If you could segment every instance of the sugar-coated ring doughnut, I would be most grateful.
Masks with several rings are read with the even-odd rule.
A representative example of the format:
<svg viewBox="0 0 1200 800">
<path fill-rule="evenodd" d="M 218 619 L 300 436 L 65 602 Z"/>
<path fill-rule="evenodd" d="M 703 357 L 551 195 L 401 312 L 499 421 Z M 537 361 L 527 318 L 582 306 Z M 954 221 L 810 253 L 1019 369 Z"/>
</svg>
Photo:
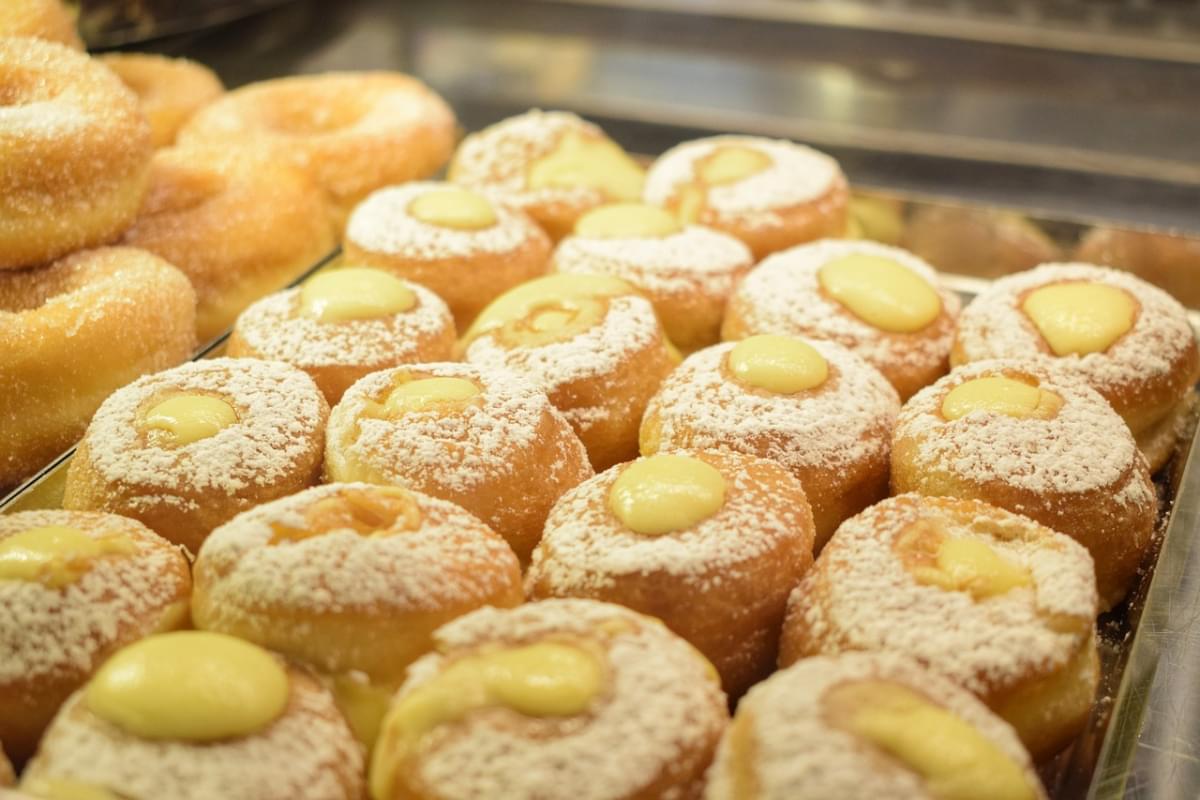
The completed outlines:
<svg viewBox="0 0 1200 800">
<path fill-rule="evenodd" d="M 783 337 L 756 337 L 745 344 L 726 343 L 707 348 L 688 357 L 665 381 L 646 409 L 640 432 L 641 452 L 645 455 L 676 450 L 730 450 L 775 460 L 790 470 L 800 480 L 814 515 L 817 551 L 843 520 L 886 496 L 891 434 L 900 405 L 895 391 L 880 373 L 862 359 L 834 342 Z M 772 386 L 753 370 L 759 365 L 769 378 L 772 363 L 801 370 L 803 362 L 788 364 L 790 344 L 811 357 L 811 367 L 820 373 L 806 386 Z M 764 346 L 783 349 L 779 354 L 750 350 L 761 340 Z"/>
<path fill-rule="evenodd" d="M 96 412 L 69 466 L 63 504 L 68 509 L 113 511 L 140 520 L 158 533 L 195 553 L 210 531 L 246 509 L 313 485 L 319 474 L 328 404 L 307 374 L 282 362 L 221 358 L 189 363 L 140 379 L 112 394 Z"/>
<path fill-rule="evenodd" d="M 220 97 L 225 92 L 221 81 L 211 69 L 197 62 L 182 58 L 170 58 L 154 54 L 117 52 L 100 55 L 96 59 L 112 70 L 138 96 L 140 108 L 151 125 L 153 145 L 158 148 L 169 146 L 174 142 L 179 130 L 196 111 Z"/>
<path fill-rule="evenodd" d="M 896 653 L 855 653 L 835 657 L 813 657 L 781 671 L 752 689 L 739 705 L 733 721 L 722 738 L 704 795 L 705 800 L 877 800 L 884 797 L 923 800 L 1045 800 L 1046 796 L 1030 758 L 1011 728 L 968 692 L 936 672 Z"/>
<path fill-rule="evenodd" d="M 252 148 L 198 147 L 167 148 L 156 153 L 151 166 L 151 186 L 136 222 L 126 234 L 123 242 L 150 250 L 179 267 L 191 280 L 197 295 L 196 330 L 202 343 L 223 333 L 251 302 L 284 286 L 335 248 L 335 238 L 321 191 L 304 173 L 269 152 Z"/>
<path fill-rule="evenodd" d="M 1081 378 L 1050 359 L 980 361 L 961 367 L 914 396 L 900 412 L 892 446 L 891 484 L 893 491 L 977 499 L 1029 517 L 1083 544 L 1094 558 L 1101 611 L 1119 602 L 1131 585 L 1153 536 L 1157 507 L 1156 495 L 1145 460 L 1118 414 Z"/>
<path fill-rule="evenodd" d="M 329 421 L 324 468 L 326 479 L 403 486 L 456 503 L 480 518 L 508 542 L 524 564 L 540 538 L 548 512 L 562 494 L 593 475 L 584 447 L 563 415 L 554 408 L 538 386 L 503 369 L 465 364 L 444 363 L 403 366 L 374 373 L 357 382 L 334 408 Z"/>
<path fill-rule="evenodd" d="M 136 521 L 108 513 L 57 511 L 25 511 L 0 517 L 0 604 L 5 610 L 0 619 L 0 702 L 0 739 L 10 755 L 19 763 L 32 756 L 41 734 L 61 705 L 115 650 L 144 636 L 187 625 L 191 578 L 187 561 L 178 549 Z"/>
<path fill-rule="evenodd" d="M 78 50 L 83 50 L 84 46 L 77 32 L 74 17 L 61 0 L 7 0 L 0 8 L 0 37 L 31 37 L 60 43 Z"/>
<path fill-rule="evenodd" d="M 436 650 L 415 663 L 390 709 L 372 757 L 369 780 L 373 800 L 463 800 L 491 795 L 499 786 L 507 796 L 562 800 L 584 796 L 598 800 L 699 797 L 713 750 L 729 717 L 715 671 L 696 650 L 653 619 L 615 605 L 585 600 L 547 600 L 504 610 L 484 608 L 449 623 L 435 633 Z"/>
<path fill-rule="evenodd" d="M 280 657 L 240 640 L 203 631 L 180 631 L 147 638 L 118 652 L 90 683 L 67 701 L 47 731 L 36 756 L 22 775 L 21 789 L 39 798 L 59 787 L 70 788 L 67 797 L 113 797 L 122 800 L 210 800 L 217 798 L 267 800 L 362 800 L 364 754 L 328 690 L 307 671 L 285 664 Z"/>
<path fill-rule="evenodd" d="M 14 485 L 32 474 L 79 439 L 94 411 L 111 392 L 141 375 L 184 362 L 194 350 L 195 296 L 185 277 L 173 266 L 145 251 L 121 247 L 79 252 L 39 269 L 0 271 L 0 387 L 0 488 Z"/>
<path fill-rule="evenodd" d="M 147 187 L 149 162 L 152 151 L 149 126 L 138 109 L 136 97 L 108 69 L 64 45 L 33 39 L 0 38 L 0 191 L 0 269 L 40 264 L 79 249 L 113 241 L 133 222 Z"/>
<path fill-rule="evenodd" d="M 558 272 L 606 274 L 628 281 L 651 300 L 670 340 L 686 353 L 717 342 L 727 301 L 739 279 L 753 266 L 754 260 L 748 248 L 737 239 L 722 232 L 695 225 L 683 225 L 671 219 L 668 212 L 639 204 L 620 204 L 601 207 L 582 217 L 574 233 L 561 241 L 553 255 L 553 266 Z"/>
<path fill-rule="evenodd" d="M 765 259 L 746 276 L 731 297 L 722 329 L 723 339 L 734 340 L 757 334 L 783 334 L 828 339 L 844 345 L 871 363 L 892 383 L 903 400 L 946 373 L 960 302 L 956 293 L 941 287 L 935 270 L 908 251 L 868 241 L 826 240 L 781 251 Z"/>
<path fill-rule="evenodd" d="M 861 650 L 901 652 L 942 673 L 975 694 L 1013 727 L 1036 760 L 1050 758 L 1081 732 L 1092 706 L 1099 675 L 1095 635 L 1097 600 L 1092 559 L 1080 544 L 1029 519 L 976 501 L 906 494 L 883 501 L 842 524 L 790 598 L 781 646 L 780 663 L 784 667 L 806 657 Z"/>
<path fill-rule="evenodd" d="M 771 253 L 808 241 L 844 235 L 847 223 L 849 194 L 846 179 L 836 161 L 822 152 L 788 141 L 745 136 L 717 136 L 682 143 L 662 154 L 648 169 L 643 196 L 647 203 L 667 208 L 678 214 L 681 219 L 725 231 L 746 243 L 758 260 Z"/>
<path fill-rule="evenodd" d="M 416 78 L 393 72 L 334 72 L 325 74 L 279 78 L 240 87 L 198 112 L 180 132 L 181 143 L 212 142 L 229 146 L 252 142 L 272 147 L 305 169 L 327 193 L 335 226 L 340 232 L 352 208 L 375 189 L 432 175 L 448 161 L 457 135 L 454 114 L 441 98 Z"/>
<path fill-rule="evenodd" d="M 580 597 L 613 602 L 662 619 L 673 631 L 695 645 L 718 668 L 725 691 L 734 699 L 773 670 L 786 599 L 800 576 L 812 565 L 813 531 L 812 516 L 801 485 L 785 468 L 771 461 L 735 453 L 714 451 L 649 457 L 612 468 L 566 493 L 554 507 L 526 578 L 527 593 L 533 600 L 550 597 Z"/>
<path fill-rule="evenodd" d="M 535 109 L 503 120 L 465 138 L 455 153 L 447 174 L 450 180 L 474 189 L 493 192 L 498 198 L 527 212 L 555 242 L 568 235 L 581 215 L 604 203 L 638 201 L 642 193 L 644 170 L 596 125 L 563 110 L 546 112 Z"/>
<path fill-rule="evenodd" d="M 444 301 L 428 289 L 375 270 L 352 268 L 348 270 L 326 270 L 299 287 L 273 294 L 251 305 L 238 318 L 228 342 L 227 355 L 286 362 L 309 373 L 331 405 L 336 404 L 351 385 L 368 374 L 402 364 L 444 361 L 452 357 L 456 340 L 454 321 Z"/>
<path fill-rule="evenodd" d="M 950 359 L 953 366 L 990 358 L 1026 358 L 1039 355 L 1056 356 L 1065 367 L 1081 375 L 1115 408 L 1136 436 L 1164 418 L 1180 402 L 1200 377 L 1200 351 L 1184 307 L 1163 291 L 1125 272 L 1081 263 L 1049 264 L 998 280 L 963 310 Z M 1089 339 L 1068 338 L 1071 331 L 1087 333 Z M 1047 290 L 1071 293 L 1047 297 Z M 1040 312 L 1041 324 L 1033 317 Z"/>
<path fill-rule="evenodd" d="M 542 275 L 547 271 L 551 245 L 543 231 L 525 214 L 480 194 L 448 183 L 418 182 L 378 190 L 356 207 L 346 228 L 344 245 L 346 257 L 349 262 L 383 269 L 432 289 L 450 306 L 459 330 L 466 330 L 477 314 L 493 299 L 514 286 Z"/>
<path fill-rule="evenodd" d="M 432 648 L 432 631 L 452 619 L 482 606 L 510 607 L 522 603 L 520 564 L 504 540 L 475 517 L 454 504 L 404 489 L 360 484 L 333 484 L 318 487 L 251 509 L 215 530 L 202 546 L 194 567 L 196 585 L 192 607 L 195 627 L 241 637 L 312 666 L 331 679 L 341 698 L 382 694 L 373 706 L 353 699 L 346 701 L 347 715 L 369 745 L 387 700 L 401 682 L 408 665 Z"/>
</svg>

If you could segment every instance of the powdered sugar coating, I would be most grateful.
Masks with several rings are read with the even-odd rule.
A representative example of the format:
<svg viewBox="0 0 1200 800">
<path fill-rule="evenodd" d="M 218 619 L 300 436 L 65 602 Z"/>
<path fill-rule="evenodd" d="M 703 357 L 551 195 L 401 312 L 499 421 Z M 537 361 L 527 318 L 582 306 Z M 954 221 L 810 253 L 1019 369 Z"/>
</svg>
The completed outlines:
<svg viewBox="0 0 1200 800">
<path fill-rule="evenodd" d="M 422 742 L 415 774 L 445 800 L 464 800 L 482 797 L 537 797 L 543 800 L 615 800 L 632 796 L 671 770 L 680 778 L 703 769 L 728 718 L 726 701 L 707 662 L 687 644 L 656 621 L 615 605 L 584 600 L 547 600 L 504 611 L 485 608 L 455 620 L 436 632 L 437 651 L 415 662 L 397 698 L 410 694 L 437 675 L 450 658 L 490 644 L 514 646 L 541 641 L 582 639 L 600 644 L 607 656 L 607 687 L 590 712 L 575 719 L 539 721 L 517 716 L 504 709 L 489 709 L 434 731 Z M 690 783 L 664 791 L 663 798 L 691 797 L 696 787 Z"/>
<path fill-rule="evenodd" d="M 483 255 L 505 256 L 521 249 L 531 237 L 538 235 L 538 229 L 528 217 L 507 207 L 501 202 L 490 202 L 496 221 L 493 225 L 477 230 L 456 229 L 424 222 L 411 215 L 408 209 L 413 202 L 424 195 L 445 190 L 452 185 L 438 182 L 414 182 L 377 190 L 359 204 L 351 214 L 346 231 L 346 243 L 363 251 L 412 260 L 427 261 L 468 258 Z"/>
<path fill-rule="evenodd" d="M 753 263 L 752 253 L 741 241 L 729 235 L 703 226 L 689 225 L 679 232 L 662 237 L 619 238 L 591 238 L 575 235 L 560 241 L 552 259 L 559 272 L 605 274 L 621 278 L 656 295 L 686 294 L 699 291 L 723 298 L 730 293 L 738 275 Z"/>
<path fill-rule="evenodd" d="M 735 722 L 721 742 L 705 793 L 706 800 L 740 800 L 736 775 L 747 767 L 757 787 L 756 800 L 794 800 L 834 798 L 841 800 L 876 800 L 880 798 L 907 798 L 929 800 L 936 798 L 916 773 L 885 752 L 827 721 L 824 700 L 827 689 L 849 682 L 879 680 L 898 683 L 968 723 L 1020 767 L 1039 799 L 1045 796 L 1029 757 L 1012 729 L 966 691 L 899 654 L 879 653 L 810 658 L 779 672 L 756 687 L 741 701 Z M 741 762 L 734 738 L 744 733 L 749 741 L 752 763 Z"/>
<path fill-rule="evenodd" d="M 384 536 L 365 536 L 351 529 L 334 530 L 296 541 L 271 542 L 277 525 L 306 530 L 305 510 L 321 500 L 347 490 L 370 490 L 378 487 L 361 483 L 340 483 L 316 487 L 244 512 L 213 532 L 202 547 L 197 562 L 207 577 L 208 605 L 223 616 L 254 616 L 280 607 L 299 614 L 378 613 L 438 610 L 448 605 L 487 600 L 503 591 L 504 570 L 472 569 L 473 565 L 492 563 L 517 565 L 506 543 L 478 519 L 453 503 L 412 491 L 421 520 L 418 528 Z"/>
<path fill-rule="evenodd" d="M 38 755 L 24 775 L 25 780 L 70 779 L 113 790 L 132 800 L 214 800 L 357 800 L 364 795 L 362 774 L 364 757 L 361 746 L 353 738 L 331 695 L 308 677 L 291 670 L 291 694 L 285 712 L 265 729 L 251 736 L 206 743 L 140 739 L 93 715 L 87 708 L 82 691 L 74 695 L 63 707 L 44 739 Z"/>
<path fill-rule="evenodd" d="M 1133 328 L 1102 352 L 1058 357 L 1058 362 L 1065 368 L 1077 372 L 1106 397 L 1127 391 L 1149 380 L 1170 375 L 1184 354 L 1195 347 L 1195 335 L 1182 305 L 1165 292 L 1126 272 L 1082 263 L 1049 263 L 1025 272 L 1001 278 L 969 304 L 959 319 L 955 348 L 966 362 L 995 358 L 1026 358 L 1038 355 L 1054 355 L 1038 330 L 1020 307 L 1028 293 L 1040 287 L 1064 282 L 1097 282 L 1118 288 L 1128 293 L 1136 302 L 1138 309 Z"/>
<path fill-rule="evenodd" d="M 956 294 L 941 287 L 939 276 L 930 265 L 907 251 L 874 242 L 827 239 L 789 249 L 767 257 L 742 280 L 730 302 L 730 314 L 740 317 L 740 335 L 775 334 L 810 336 L 836 341 L 857 353 L 886 374 L 902 368 L 922 369 L 945 364 L 954 338 L 954 321 L 962 304 Z M 824 294 L 819 281 L 819 270 L 832 260 L 858 254 L 886 258 L 913 272 L 938 293 L 941 303 L 940 315 L 922 330 L 909 334 L 887 332 L 865 322 L 840 303 Z"/>
<path fill-rule="evenodd" d="M 784 140 L 774 140 L 758 137 L 723 135 L 682 143 L 662 154 L 648 170 L 643 195 L 646 202 L 665 207 L 682 185 L 696 181 L 696 163 L 723 147 L 749 148 L 767 156 L 773 162 L 765 169 L 732 183 L 708 187 L 706 206 L 721 218 L 732 218 L 790 207 L 816 200 L 845 179 L 836 161 L 825 154 L 808 147 Z"/>
<path fill-rule="evenodd" d="M 965 365 L 915 395 L 903 408 L 896 424 L 895 441 L 908 440 L 916 443 L 916 460 L 930 469 L 949 472 L 978 487 L 996 482 L 1043 495 L 1078 494 L 1114 486 L 1123 481 L 1139 456 L 1134 439 L 1112 407 L 1079 376 L 1061 368 L 1058 362 L 1043 358 L 982 361 Z M 992 376 L 1033 379 L 1041 389 L 1057 394 L 1064 402 L 1052 418 L 1018 417 L 986 410 L 974 411 L 956 420 L 947 420 L 940 411 L 947 393 L 969 381 Z"/>
<path fill-rule="evenodd" d="M 1001 693 L 1065 666 L 1090 641 L 1098 603 L 1092 558 L 1082 545 L 1029 519 L 976 501 L 904 495 L 883 501 L 843 523 L 822 552 L 814 569 L 803 578 L 789 599 L 789 620 L 802 617 L 807 641 L 827 655 L 856 650 L 901 652 L 944 674 L 979 696 Z M 898 543 L 909 527 L 924 521 L 933 524 L 949 538 L 982 541 L 1006 560 L 1028 570 L 1032 583 L 978 601 L 970 594 L 919 582 L 900 557 Z"/>
<path fill-rule="evenodd" d="M 416 295 L 416 303 L 411 309 L 380 317 L 332 322 L 322 322 L 300 312 L 301 288 L 295 288 L 276 293 L 259 300 L 242 313 L 236 324 L 237 335 L 263 358 L 282 361 L 302 369 L 311 369 L 343 365 L 380 369 L 424 358 L 431 342 L 454 325 L 447 304 L 432 292 L 414 283 L 402 281 L 408 290 Z"/>
<path fill-rule="evenodd" d="M 35 682 L 48 676 L 65 679 L 72 675 L 87 676 L 116 645 L 134 640 L 155 630 L 174 604 L 186 601 L 190 588 L 183 554 L 137 521 L 106 513 L 56 511 L 25 511 L 0 517 L 0 541 L 30 529 L 48 526 L 70 526 L 95 539 L 118 535 L 135 546 L 135 553 L 101 556 L 81 577 L 61 588 L 50 588 L 38 581 L 0 580 L 0 686 Z"/>
<path fill-rule="evenodd" d="M 689 356 L 666 380 L 647 408 L 646 419 L 657 418 L 661 427 L 661 449 L 733 449 L 769 458 L 796 472 L 818 468 L 835 474 L 853 465 L 888 455 L 889 436 L 901 405 L 893 387 L 866 362 L 838 344 L 814 339 L 807 342 L 829 363 L 829 378 L 818 387 L 794 395 L 778 394 L 747 388 L 729 375 L 725 362 L 735 343 L 715 345 Z"/>
</svg>

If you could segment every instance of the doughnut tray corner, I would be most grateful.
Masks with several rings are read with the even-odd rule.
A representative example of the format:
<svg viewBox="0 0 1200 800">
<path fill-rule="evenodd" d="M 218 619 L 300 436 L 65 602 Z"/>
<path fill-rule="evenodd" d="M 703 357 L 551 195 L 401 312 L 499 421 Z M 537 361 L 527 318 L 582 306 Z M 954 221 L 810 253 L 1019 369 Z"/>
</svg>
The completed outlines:
<svg viewBox="0 0 1200 800">
<path fill-rule="evenodd" d="M 1083 734 L 1066 750 L 1040 770 L 1048 791 L 1054 800 L 1193 800 L 1200 797 L 1200 540 L 1200 448 L 1195 447 L 1200 418 L 1198 403 L 1169 463 L 1155 478 L 1159 499 L 1158 538 L 1142 569 L 1137 587 L 1122 604 L 1097 620 L 1102 671 L 1099 692 Z M 59 507 L 73 447 L 0 501 L 0 513 Z M 909 215 L 927 212 L 1008 213 L 1014 209 L 992 209 L 924 197 L 866 190 L 855 195 L 901 208 Z M 1094 222 L 1018 210 L 1057 239 L 1075 237 Z M 988 285 L 990 276 L 953 274 L 945 272 L 947 283 L 968 299 Z M 196 352 L 194 360 L 222 355 L 228 332 Z M 340 258 L 336 250 L 294 279 L 292 287 Z M 1195 298 L 1179 298 L 1195 309 Z"/>
</svg>

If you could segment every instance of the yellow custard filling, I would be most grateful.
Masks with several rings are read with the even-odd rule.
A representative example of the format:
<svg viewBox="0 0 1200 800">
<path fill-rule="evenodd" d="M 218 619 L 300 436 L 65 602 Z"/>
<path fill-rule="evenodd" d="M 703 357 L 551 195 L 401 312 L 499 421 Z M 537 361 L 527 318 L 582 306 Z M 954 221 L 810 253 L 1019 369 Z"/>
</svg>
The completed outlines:
<svg viewBox="0 0 1200 800">
<path fill-rule="evenodd" d="M 695 162 L 693 180 L 689 183 L 683 184 L 676 189 L 672 204 L 678 218 L 685 223 L 694 223 L 699 220 L 708 202 L 709 187 L 728 185 L 743 180 L 766 170 L 774 164 L 770 156 L 760 150 L 742 145 L 722 145 Z"/>
<path fill-rule="evenodd" d="M 598 190 L 611 200 L 639 201 L 644 181 L 644 171 L 621 147 L 607 138 L 584 135 L 575 131 L 569 131 L 561 137 L 554 150 L 531 164 L 527 173 L 527 185 L 529 189 L 582 187 Z"/>
<path fill-rule="evenodd" d="M 991 412 L 1018 418 L 1051 419 L 1062 406 L 1062 398 L 1057 394 L 1026 382 L 1002 376 L 989 376 L 966 381 L 948 392 L 942 401 L 941 412 L 945 419 L 953 421 L 977 411 Z"/>
<path fill-rule="evenodd" d="M 161 447 L 176 447 L 188 445 L 215 435 L 220 431 L 238 422 L 238 416 L 231 404 L 219 398 L 202 394 L 181 393 L 170 397 L 147 410 L 142 417 L 141 426 L 147 433 L 149 443 Z"/>
<path fill-rule="evenodd" d="M 938 318 L 942 308 L 940 296 L 922 277 L 892 259 L 864 253 L 855 253 L 830 260 L 818 270 L 818 282 L 825 293 L 867 324 L 884 331 L 895 333 L 913 333 L 926 327 Z"/>
<path fill-rule="evenodd" d="M 424 223 L 441 227 L 467 231 L 481 230 L 496 225 L 497 218 L 491 203 L 483 196 L 467 189 L 456 187 L 445 187 L 422 194 L 410 203 L 407 210 L 411 216 Z"/>
<path fill-rule="evenodd" d="M 822 385 L 828 379 L 828 364 L 816 349 L 804 341 L 793 337 L 774 335 L 758 335 L 742 340 L 728 353 L 727 362 L 729 370 L 738 381 L 748 386 L 780 394 L 792 394 Z"/>
<path fill-rule="evenodd" d="M 614 238 L 662 238 L 681 232 L 682 226 L 675 216 L 661 208 L 640 203 L 622 203 L 602 206 L 587 213 L 577 221 L 574 231 L 576 235 L 587 238 L 609 239 Z"/>
<path fill-rule="evenodd" d="M 103 787 L 71 779 L 42 777 L 36 777 L 21 783 L 20 789 L 23 794 L 43 800 L 122 800 L 121 796 Z"/>
<path fill-rule="evenodd" d="M 429 377 L 410 380 L 402 383 L 391 390 L 383 404 L 386 414 L 390 416 L 399 416 L 404 414 L 433 411 L 445 413 L 464 408 L 473 401 L 477 402 L 482 392 L 477 384 L 467 379 L 451 377 Z"/>
<path fill-rule="evenodd" d="M 547 276 L 522 284 L 501 295 L 482 311 L 462 338 L 460 349 L 464 348 L 482 334 L 495 330 L 497 342 L 509 347 L 536 347 L 569 340 L 600 324 L 606 315 L 610 298 L 637 294 L 631 285 L 617 278 L 602 275 L 561 273 Z"/>
<path fill-rule="evenodd" d="M 415 293 L 400 279 L 384 271 L 369 268 L 349 267 L 320 273 L 306 282 L 300 292 L 300 313 L 324 323 L 371 319 L 397 314 L 413 309 L 418 301 Z"/>
<path fill-rule="evenodd" d="M 958 538 L 948 536 L 938 523 L 924 518 L 911 524 L 897 540 L 900 558 L 918 583 L 939 587 L 948 591 L 962 591 L 971 594 L 974 599 L 980 600 L 1005 594 L 1017 588 L 1034 585 L 1032 575 L 1028 568 L 1005 557 L 986 542 L 975 538 Z"/>
<path fill-rule="evenodd" d="M 1023 301 L 1022 308 L 1056 355 L 1083 355 L 1106 350 L 1133 327 L 1138 307 L 1133 298 L 1124 290 L 1104 284 L 1087 282 L 1075 282 L 1049 285 L 1030 292 Z"/>
<path fill-rule="evenodd" d="M 609 491 L 609 508 L 618 519 L 637 534 L 655 536 L 690 528 L 713 515 L 724 505 L 727 484 L 719 470 L 702 460 L 689 456 L 665 454 L 643 457 L 624 468 Z"/>
<path fill-rule="evenodd" d="M 387 536 L 418 529 L 421 523 L 421 512 L 413 495 L 404 488 L 379 486 L 368 489 L 343 488 L 332 495 L 316 501 L 302 512 L 306 526 L 298 528 L 278 523 L 271 525 L 273 533 L 269 543 L 273 545 L 288 541 L 300 541 L 334 531 L 350 530 L 362 536 L 370 538 Z"/>
<path fill-rule="evenodd" d="M 98 559 L 112 555 L 130 555 L 137 552 L 136 544 L 127 537 L 116 533 L 94 539 L 78 529 L 66 526 L 44 526 L 27 530 L 0 540 L 0 580 L 16 580 L 41 583 L 48 588 L 57 589 L 75 582 L 92 568 Z"/>
</svg>

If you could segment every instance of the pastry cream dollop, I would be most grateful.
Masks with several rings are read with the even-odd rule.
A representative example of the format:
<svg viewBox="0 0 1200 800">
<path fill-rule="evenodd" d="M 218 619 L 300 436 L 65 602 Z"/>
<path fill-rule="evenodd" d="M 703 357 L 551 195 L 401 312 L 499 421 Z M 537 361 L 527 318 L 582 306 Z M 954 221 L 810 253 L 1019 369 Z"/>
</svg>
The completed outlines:
<svg viewBox="0 0 1200 800">
<path fill-rule="evenodd" d="M 865 253 L 855 253 L 831 260 L 818 270 L 818 281 L 823 291 L 863 321 L 879 329 L 894 333 L 913 333 L 926 327 L 938 317 L 942 308 L 940 296 L 921 276 L 892 259 Z"/>
<path fill-rule="evenodd" d="M 612 514 L 637 534 L 655 536 L 690 528 L 719 511 L 725 500 L 726 482 L 719 470 L 698 458 L 674 453 L 644 457 L 626 466 L 610 489 L 609 504 Z"/>
</svg>

